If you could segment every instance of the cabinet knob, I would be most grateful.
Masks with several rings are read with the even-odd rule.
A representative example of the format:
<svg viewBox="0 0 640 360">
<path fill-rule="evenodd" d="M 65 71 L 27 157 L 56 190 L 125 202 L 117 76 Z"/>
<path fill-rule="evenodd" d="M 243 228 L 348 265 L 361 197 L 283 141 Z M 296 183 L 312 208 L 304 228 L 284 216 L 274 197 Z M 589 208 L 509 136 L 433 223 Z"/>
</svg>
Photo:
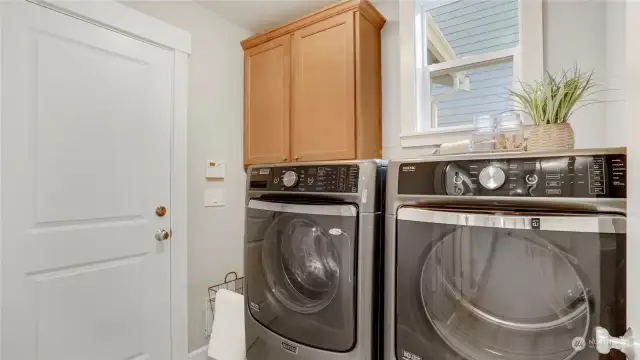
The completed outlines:
<svg viewBox="0 0 640 360">
<path fill-rule="evenodd" d="M 300 157 L 299 156 L 295 156 L 294 159 L 295 161 L 296 159 L 296 161 L 300 159 Z"/>
<path fill-rule="evenodd" d="M 287 157 L 285 156 L 283 156 L 282 159 L 282 161 L 287 161 Z"/>
</svg>

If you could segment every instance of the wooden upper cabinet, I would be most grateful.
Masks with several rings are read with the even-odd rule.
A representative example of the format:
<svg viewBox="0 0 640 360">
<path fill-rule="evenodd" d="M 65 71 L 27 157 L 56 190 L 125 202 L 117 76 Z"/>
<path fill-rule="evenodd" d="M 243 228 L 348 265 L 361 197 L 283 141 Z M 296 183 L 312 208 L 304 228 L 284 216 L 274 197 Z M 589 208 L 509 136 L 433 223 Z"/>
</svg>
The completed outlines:
<svg viewBox="0 0 640 360">
<path fill-rule="evenodd" d="M 252 164 L 285 162 L 290 161 L 290 77 L 290 36 L 283 36 L 250 49 L 245 52 L 244 122 L 244 157 L 245 167 Z"/>
<path fill-rule="evenodd" d="M 380 31 L 386 21 L 368 0 L 346 0 L 274 29 L 244 40 L 242 46 L 245 51 L 245 165 L 294 161 L 315 161 L 381 158 L 381 76 Z"/>
<path fill-rule="evenodd" d="M 292 100 L 292 133 L 291 146 L 293 159 L 299 161 L 354 159 L 356 155 L 355 122 L 355 62 L 354 13 L 348 12 L 311 25 L 294 33 L 292 39 L 293 77 Z"/>
</svg>

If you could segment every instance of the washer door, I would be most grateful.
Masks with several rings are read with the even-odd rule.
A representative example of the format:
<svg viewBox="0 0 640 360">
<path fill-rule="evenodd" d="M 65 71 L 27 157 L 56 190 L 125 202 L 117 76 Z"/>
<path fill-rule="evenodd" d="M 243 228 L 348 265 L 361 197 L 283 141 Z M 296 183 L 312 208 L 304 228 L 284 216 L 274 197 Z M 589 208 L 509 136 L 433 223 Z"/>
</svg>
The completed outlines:
<svg viewBox="0 0 640 360">
<path fill-rule="evenodd" d="M 477 360 L 507 359 L 512 360 L 561 360 L 574 358 L 583 352 L 596 352 L 588 344 L 594 326 L 606 323 L 604 311 L 615 312 L 617 304 L 616 296 L 623 292 L 615 287 L 616 282 L 625 288 L 616 277 L 619 261 L 610 262 L 611 268 L 603 268 L 610 255 L 603 250 L 616 252 L 624 249 L 625 235 L 615 233 L 624 230 L 624 217 L 514 217 L 498 215 L 449 213 L 418 209 L 404 208 L 398 212 L 397 332 L 398 358 L 414 355 L 424 358 L 428 354 L 438 354 L 437 358 Z M 607 283 L 611 283 L 609 292 L 603 291 Z"/>
<path fill-rule="evenodd" d="M 326 307 L 335 297 L 339 289 L 340 277 L 340 256 L 339 249 L 332 236 L 321 226 L 311 218 L 295 214 L 282 214 L 272 223 L 266 232 L 262 260 L 264 275 L 274 295 L 280 302 L 292 311 L 309 314 L 318 312 Z"/>
<path fill-rule="evenodd" d="M 334 204 L 289 204 L 251 200 L 247 210 L 247 245 L 245 265 L 248 307 L 253 318 L 271 331 L 295 343 L 331 351 L 349 351 L 355 344 L 355 286 L 357 209 L 354 205 Z"/>
</svg>

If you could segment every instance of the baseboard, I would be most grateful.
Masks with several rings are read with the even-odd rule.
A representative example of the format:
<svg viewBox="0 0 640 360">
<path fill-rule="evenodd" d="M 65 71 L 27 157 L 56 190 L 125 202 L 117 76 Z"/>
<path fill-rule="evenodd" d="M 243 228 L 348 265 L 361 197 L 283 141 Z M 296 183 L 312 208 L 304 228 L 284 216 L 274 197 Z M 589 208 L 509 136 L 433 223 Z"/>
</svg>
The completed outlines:
<svg viewBox="0 0 640 360">
<path fill-rule="evenodd" d="M 207 354 L 208 346 L 204 346 L 204 347 L 198 349 L 188 354 L 188 360 L 210 360 Z"/>
</svg>

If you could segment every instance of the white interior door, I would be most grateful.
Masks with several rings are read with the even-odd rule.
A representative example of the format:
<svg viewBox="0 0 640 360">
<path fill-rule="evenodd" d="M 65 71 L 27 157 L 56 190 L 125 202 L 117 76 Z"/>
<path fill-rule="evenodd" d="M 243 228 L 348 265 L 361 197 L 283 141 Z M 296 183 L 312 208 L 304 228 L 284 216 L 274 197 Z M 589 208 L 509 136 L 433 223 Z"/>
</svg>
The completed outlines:
<svg viewBox="0 0 640 360">
<path fill-rule="evenodd" d="M 169 51 L 34 4 L 2 4 L 1 186 L 2 190 L 2 360 L 169 360 L 171 356 L 170 301 L 170 241 L 158 241 L 153 237 L 157 229 L 170 229 L 170 188 L 173 54 Z M 157 217 L 154 210 L 162 204 L 169 209 L 165 217 Z"/>
</svg>

